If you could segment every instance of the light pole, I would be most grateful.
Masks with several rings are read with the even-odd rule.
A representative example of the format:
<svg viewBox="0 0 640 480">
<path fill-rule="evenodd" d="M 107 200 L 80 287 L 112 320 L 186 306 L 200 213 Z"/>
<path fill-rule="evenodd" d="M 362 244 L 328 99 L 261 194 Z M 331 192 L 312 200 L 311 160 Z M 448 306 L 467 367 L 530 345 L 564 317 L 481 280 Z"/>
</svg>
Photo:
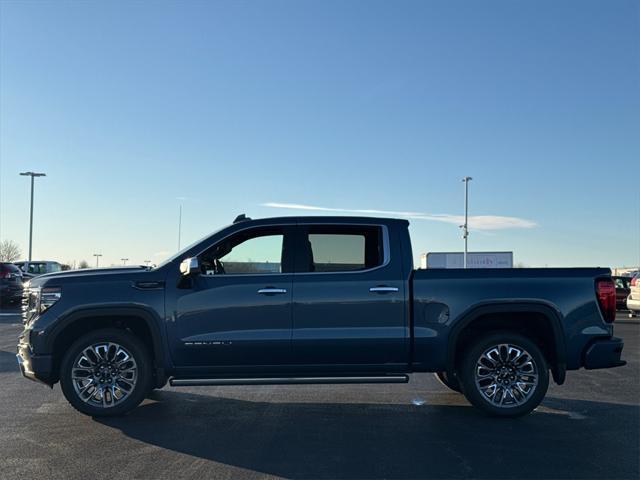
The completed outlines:
<svg viewBox="0 0 640 480">
<path fill-rule="evenodd" d="M 126 266 L 126 262 L 130 259 L 128 258 L 121 258 L 121 262 L 122 261 L 124 266 Z"/>
<path fill-rule="evenodd" d="M 96 257 L 96 268 L 100 267 L 99 266 L 99 258 L 100 256 L 101 258 L 102 254 L 97 253 L 92 255 L 95 257 Z"/>
<path fill-rule="evenodd" d="M 180 204 L 179 209 L 179 213 L 178 232 L 178 251 L 180 251 L 181 239 L 181 229 L 182 209 L 182 204 Z"/>
<path fill-rule="evenodd" d="M 463 263 L 465 270 L 467 267 L 468 243 L 468 237 L 469 233 L 468 228 L 468 187 L 469 183 L 472 179 L 472 177 L 466 176 L 461 180 L 465 183 L 465 206 L 464 225 L 462 225 L 463 230 L 464 246 Z"/>
<path fill-rule="evenodd" d="M 30 219 L 29 242 L 29 248 L 28 261 L 31 262 L 32 258 L 32 244 L 33 222 L 33 215 L 34 193 L 34 178 L 46 176 L 46 173 L 39 173 L 28 171 L 30 172 L 21 172 L 20 175 L 23 176 L 31 176 L 31 191 L 30 214 Z"/>
</svg>

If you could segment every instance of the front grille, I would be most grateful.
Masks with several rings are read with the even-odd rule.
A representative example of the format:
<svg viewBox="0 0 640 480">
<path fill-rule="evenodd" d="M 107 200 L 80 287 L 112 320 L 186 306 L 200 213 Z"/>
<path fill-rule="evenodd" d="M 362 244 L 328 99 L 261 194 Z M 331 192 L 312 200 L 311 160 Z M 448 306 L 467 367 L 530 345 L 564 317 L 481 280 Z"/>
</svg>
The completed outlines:
<svg viewBox="0 0 640 480">
<path fill-rule="evenodd" d="M 30 288 L 26 288 L 23 290 L 22 305 L 22 315 L 23 323 L 27 324 L 36 316 L 38 303 L 39 290 L 35 290 Z"/>
</svg>

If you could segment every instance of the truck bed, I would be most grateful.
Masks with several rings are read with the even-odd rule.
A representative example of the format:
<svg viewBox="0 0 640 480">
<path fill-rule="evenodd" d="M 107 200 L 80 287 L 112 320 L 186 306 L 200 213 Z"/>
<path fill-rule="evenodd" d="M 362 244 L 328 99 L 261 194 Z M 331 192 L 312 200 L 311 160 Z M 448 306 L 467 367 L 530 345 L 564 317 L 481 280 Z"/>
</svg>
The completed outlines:
<svg viewBox="0 0 640 480">
<path fill-rule="evenodd" d="M 454 341 L 453 331 L 461 328 L 468 320 L 482 315 L 483 310 L 497 304 L 517 306 L 525 321 L 537 312 L 552 314 L 560 326 L 565 338 L 577 341 L 566 342 L 566 369 L 576 369 L 581 367 L 581 355 L 587 343 L 593 338 L 610 336 L 612 327 L 604 322 L 594 295 L 596 279 L 610 275 L 610 270 L 606 268 L 517 268 L 511 269 L 417 269 L 412 274 L 413 296 L 413 327 L 414 343 L 413 362 L 415 370 L 429 370 L 445 367 L 448 342 L 444 338 Z M 591 336 L 578 335 L 587 329 Z"/>
</svg>

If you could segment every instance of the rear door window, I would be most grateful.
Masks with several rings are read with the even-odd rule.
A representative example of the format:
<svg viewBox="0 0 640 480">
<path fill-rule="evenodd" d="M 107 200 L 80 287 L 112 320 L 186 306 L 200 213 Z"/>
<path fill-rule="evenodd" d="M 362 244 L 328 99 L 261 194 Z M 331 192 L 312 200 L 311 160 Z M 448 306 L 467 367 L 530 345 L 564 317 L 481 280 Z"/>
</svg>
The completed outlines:
<svg viewBox="0 0 640 480">
<path fill-rule="evenodd" d="M 306 258 L 301 267 L 301 272 L 354 272 L 374 268 L 383 264 L 384 260 L 383 244 L 381 228 L 374 226 L 319 226 L 308 226 L 305 237 L 306 248 L 302 250 L 306 253 Z"/>
</svg>

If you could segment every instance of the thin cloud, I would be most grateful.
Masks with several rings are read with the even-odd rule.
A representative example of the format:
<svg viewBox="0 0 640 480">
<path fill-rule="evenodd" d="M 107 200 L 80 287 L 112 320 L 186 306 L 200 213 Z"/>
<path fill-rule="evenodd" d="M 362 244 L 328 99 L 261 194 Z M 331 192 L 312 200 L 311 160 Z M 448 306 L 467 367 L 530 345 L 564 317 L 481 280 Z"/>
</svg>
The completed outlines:
<svg viewBox="0 0 640 480">
<path fill-rule="evenodd" d="M 440 214 L 432 214 L 420 212 L 406 211 L 394 211 L 371 209 L 356 209 L 334 208 L 291 203 L 266 202 L 260 205 L 264 207 L 284 209 L 301 210 L 321 212 L 344 213 L 367 215 L 376 215 L 407 218 L 411 219 L 433 221 L 458 225 L 464 224 L 464 216 L 460 215 Z M 516 217 L 512 217 L 491 215 L 482 215 L 478 216 L 469 216 L 468 220 L 470 228 L 481 230 L 528 229 L 537 227 L 537 223 L 533 221 Z"/>
</svg>

